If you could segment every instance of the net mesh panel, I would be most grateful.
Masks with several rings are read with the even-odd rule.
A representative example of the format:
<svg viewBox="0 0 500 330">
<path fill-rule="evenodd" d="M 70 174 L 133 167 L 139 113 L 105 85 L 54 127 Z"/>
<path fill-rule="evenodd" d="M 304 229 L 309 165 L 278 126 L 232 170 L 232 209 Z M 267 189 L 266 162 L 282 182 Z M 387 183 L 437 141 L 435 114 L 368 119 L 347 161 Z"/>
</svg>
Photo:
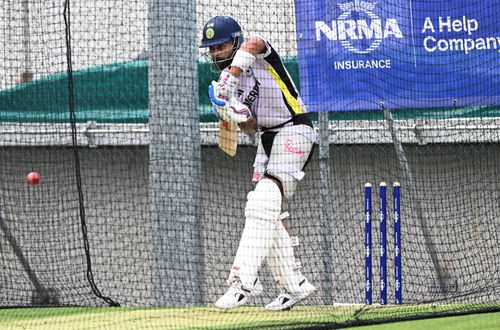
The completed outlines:
<svg viewBox="0 0 500 330">
<path fill-rule="evenodd" d="M 196 1 L 195 8 L 179 2 L 176 16 L 197 22 L 190 30 L 161 15 L 150 13 L 161 4 L 147 1 L 3 1 L 0 7 L 0 136 L 0 308 L 42 306 L 105 306 L 114 305 L 147 307 L 162 305 L 185 307 L 182 315 L 165 308 L 138 315 L 122 309 L 120 315 L 141 320 L 136 328 L 154 326 L 157 322 L 174 327 L 226 326 L 235 328 L 293 324 L 300 328 L 313 324 L 347 325 L 415 317 L 498 310 L 500 199 L 500 119 L 498 107 L 407 109 L 390 112 L 374 111 L 329 114 L 312 158 L 293 198 L 285 202 L 293 233 L 299 237 L 303 273 L 319 291 L 285 318 L 269 314 L 262 308 L 279 294 L 266 262 L 258 274 L 266 291 L 248 302 L 251 307 L 221 316 L 217 309 L 202 309 L 196 306 L 211 306 L 227 290 L 227 279 L 245 223 L 244 210 L 248 192 L 254 189 L 251 180 L 258 137 L 249 137 L 240 132 L 237 156 L 231 158 L 217 148 L 218 127 L 206 94 L 208 83 L 218 77 L 192 48 L 199 43 L 204 22 L 214 15 L 231 14 L 240 22 L 247 36 L 257 34 L 267 39 L 279 53 L 296 85 L 300 87 L 293 1 Z M 378 300 L 378 183 L 388 182 L 388 303 L 394 303 L 392 228 L 392 182 L 402 183 L 403 306 L 395 307 L 365 306 L 363 186 L 371 181 L 373 188 L 373 300 Z M 151 38 L 147 23 L 154 17 L 163 17 L 156 32 L 167 39 Z M 154 52 L 163 66 L 153 65 L 150 40 L 171 40 Z M 33 170 L 42 174 L 39 186 L 26 184 L 25 175 Z M 164 95 L 165 88 L 188 90 L 199 84 L 197 92 Z M 201 154 L 189 153 L 198 133 Z M 70 44 L 66 41 L 65 11 L 70 19 Z M 183 108 L 186 99 L 197 101 L 196 109 Z M 106 321 L 110 329 L 122 325 L 112 317 Z M 72 71 L 68 72 L 68 48 L 71 52 Z M 312 115 L 317 130 L 322 116 Z M 154 116 L 149 109 L 152 98 L 156 103 Z M 196 118 L 189 117 L 189 111 L 197 111 Z M 396 134 L 391 136 L 391 122 Z"/>
</svg>

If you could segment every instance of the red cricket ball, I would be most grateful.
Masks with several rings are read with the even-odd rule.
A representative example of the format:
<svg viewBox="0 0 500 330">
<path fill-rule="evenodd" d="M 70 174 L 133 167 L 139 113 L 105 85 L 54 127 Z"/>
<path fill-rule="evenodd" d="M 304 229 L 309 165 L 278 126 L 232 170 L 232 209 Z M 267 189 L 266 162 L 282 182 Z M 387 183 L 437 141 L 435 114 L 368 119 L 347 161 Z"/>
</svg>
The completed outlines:
<svg viewBox="0 0 500 330">
<path fill-rule="evenodd" d="M 31 172 L 26 175 L 26 180 L 29 184 L 34 185 L 36 185 L 40 183 L 41 178 L 39 173 L 35 172 Z"/>
</svg>

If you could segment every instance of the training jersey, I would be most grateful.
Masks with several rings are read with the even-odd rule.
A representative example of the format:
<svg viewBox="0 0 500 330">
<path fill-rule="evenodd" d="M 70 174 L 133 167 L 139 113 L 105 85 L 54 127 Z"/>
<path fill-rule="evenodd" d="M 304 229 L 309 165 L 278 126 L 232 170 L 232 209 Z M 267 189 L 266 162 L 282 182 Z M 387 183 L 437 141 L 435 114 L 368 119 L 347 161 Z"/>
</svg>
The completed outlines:
<svg viewBox="0 0 500 330">
<path fill-rule="evenodd" d="M 259 36 L 264 42 L 266 46 L 266 52 L 257 55 L 255 60 L 251 67 L 240 75 L 237 94 L 239 101 L 247 106 L 257 121 L 257 126 L 262 129 L 272 129 L 278 126 L 285 125 L 293 125 L 292 121 L 297 124 L 295 119 L 302 118 L 310 122 L 309 116 L 300 116 L 308 112 L 294 84 L 279 55 L 267 41 Z"/>
</svg>

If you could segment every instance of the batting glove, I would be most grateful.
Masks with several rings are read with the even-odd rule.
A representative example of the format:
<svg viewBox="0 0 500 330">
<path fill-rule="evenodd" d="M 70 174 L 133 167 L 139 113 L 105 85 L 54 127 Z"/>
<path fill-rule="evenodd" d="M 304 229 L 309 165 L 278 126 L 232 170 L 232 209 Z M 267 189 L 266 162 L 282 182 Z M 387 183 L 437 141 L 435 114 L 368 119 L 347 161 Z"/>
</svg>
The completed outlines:
<svg viewBox="0 0 500 330">
<path fill-rule="evenodd" d="M 209 95 L 213 106 L 216 111 L 217 117 L 222 120 L 227 121 L 233 122 L 237 124 L 245 122 L 251 117 L 251 113 L 249 108 L 235 98 L 231 98 L 227 99 L 216 94 L 216 91 L 218 83 L 213 81 L 209 88 Z"/>
<path fill-rule="evenodd" d="M 236 77 L 229 73 L 228 67 L 223 71 L 222 71 L 214 90 L 216 96 L 220 99 L 224 100 L 228 102 L 234 98 L 234 93 L 240 79 Z"/>
</svg>

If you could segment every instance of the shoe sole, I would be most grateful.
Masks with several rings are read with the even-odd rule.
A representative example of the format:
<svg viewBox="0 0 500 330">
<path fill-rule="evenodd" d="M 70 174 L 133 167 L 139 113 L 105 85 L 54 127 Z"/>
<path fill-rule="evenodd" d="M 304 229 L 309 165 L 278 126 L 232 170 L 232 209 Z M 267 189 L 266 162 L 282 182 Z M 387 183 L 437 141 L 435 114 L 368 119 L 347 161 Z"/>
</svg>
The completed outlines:
<svg viewBox="0 0 500 330">
<path fill-rule="evenodd" d="M 247 304 L 248 300 L 248 298 L 243 298 L 237 305 L 231 306 L 220 306 L 216 303 L 213 305 L 221 309 L 231 309 L 239 307 Z"/>
<path fill-rule="evenodd" d="M 231 309 L 239 307 L 247 304 L 249 298 L 258 296 L 262 294 L 263 292 L 263 290 L 253 294 L 249 294 L 249 297 L 246 298 L 242 300 L 243 302 L 234 306 L 227 307 L 225 306 L 220 306 L 216 304 L 213 304 L 217 307 L 223 309 Z"/>
<path fill-rule="evenodd" d="M 221 309 L 231 309 L 236 308 L 241 306 L 246 305 L 246 301 L 245 303 L 239 304 L 235 306 L 219 306 L 215 304 L 215 306 Z"/>
<path fill-rule="evenodd" d="M 314 295 L 317 291 L 317 289 L 314 289 L 303 298 L 299 300 L 298 300 L 290 306 L 285 308 L 279 309 L 270 309 L 266 308 L 266 310 L 271 311 L 288 311 L 290 310 L 298 304 L 305 301 L 310 297 Z"/>
<path fill-rule="evenodd" d="M 315 289 L 310 292 L 303 298 L 299 300 L 295 303 L 286 309 L 284 310 L 290 310 L 298 304 L 303 302 L 305 301 L 312 296 L 317 292 L 317 289 Z"/>
</svg>

